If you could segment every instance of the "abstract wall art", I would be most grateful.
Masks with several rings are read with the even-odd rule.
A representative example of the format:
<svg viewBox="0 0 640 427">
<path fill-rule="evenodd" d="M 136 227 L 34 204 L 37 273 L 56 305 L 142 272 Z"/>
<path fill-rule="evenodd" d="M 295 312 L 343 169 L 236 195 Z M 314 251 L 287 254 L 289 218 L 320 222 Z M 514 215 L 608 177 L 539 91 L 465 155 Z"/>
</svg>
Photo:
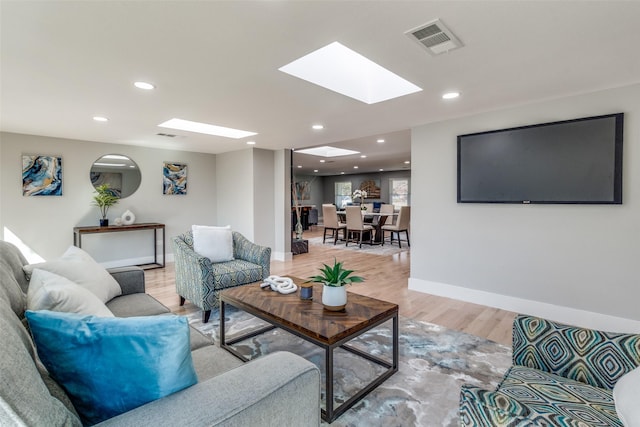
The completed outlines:
<svg viewBox="0 0 640 427">
<path fill-rule="evenodd" d="M 163 169 L 163 195 L 187 195 L 187 166 L 186 164 L 170 162 L 164 162 Z"/>
<path fill-rule="evenodd" d="M 375 179 L 373 180 L 368 180 L 362 181 L 359 187 L 360 190 L 366 191 L 367 195 L 364 198 L 371 199 L 379 199 L 381 196 L 380 179 Z"/>
<path fill-rule="evenodd" d="M 295 193 L 295 197 L 299 202 L 303 201 L 307 201 L 311 199 L 311 186 L 309 181 L 294 182 Z"/>
<path fill-rule="evenodd" d="M 31 155 L 22 155 L 22 180 L 23 196 L 62 196 L 62 157 Z"/>
</svg>

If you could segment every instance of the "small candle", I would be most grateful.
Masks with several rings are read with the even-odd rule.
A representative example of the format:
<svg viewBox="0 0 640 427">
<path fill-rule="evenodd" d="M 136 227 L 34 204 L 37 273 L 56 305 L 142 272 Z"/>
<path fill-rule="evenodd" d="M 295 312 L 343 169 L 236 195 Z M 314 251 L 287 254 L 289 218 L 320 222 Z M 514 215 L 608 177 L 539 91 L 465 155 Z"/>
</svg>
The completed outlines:
<svg viewBox="0 0 640 427">
<path fill-rule="evenodd" d="M 313 285 L 310 283 L 305 283 L 300 285 L 300 298 L 304 300 L 309 300 L 313 299 Z"/>
</svg>

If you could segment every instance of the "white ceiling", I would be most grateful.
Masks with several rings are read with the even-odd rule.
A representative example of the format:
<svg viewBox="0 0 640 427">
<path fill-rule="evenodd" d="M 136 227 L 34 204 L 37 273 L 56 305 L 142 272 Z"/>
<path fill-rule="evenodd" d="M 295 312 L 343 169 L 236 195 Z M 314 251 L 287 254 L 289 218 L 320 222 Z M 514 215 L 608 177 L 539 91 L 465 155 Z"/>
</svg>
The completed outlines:
<svg viewBox="0 0 640 427">
<path fill-rule="evenodd" d="M 92 141 L 212 153 L 226 152 L 246 148 L 246 140 L 255 140 L 257 148 L 273 149 L 306 147 L 331 144 L 359 150 L 368 158 L 350 157 L 347 164 L 333 164 L 335 173 L 361 161 L 359 172 L 378 169 L 382 158 L 390 169 L 402 169 L 409 154 L 410 127 L 504 107 L 640 82 L 640 1 L 416 1 L 77 1 L 1 1 L 1 57 L 0 128 L 4 131 Z M 331 92 L 278 71 L 279 67 L 336 40 L 424 89 L 418 93 L 371 105 Z M 433 57 L 403 33 L 438 17 L 465 44 L 463 48 Z M 156 125 L 174 117 L 257 132 L 258 136 L 236 140 L 175 130 L 176 138 L 155 135 L 166 131 Z M 329 174 L 316 160 L 296 156 L 296 162 Z M 149 81 L 158 87 L 150 93 L 134 88 L 133 81 Z M 458 100 L 443 101 L 440 94 L 453 88 L 463 94 Z M 95 114 L 109 117 L 109 123 L 93 122 Z M 310 130 L 313 123 L 325 124 L 323 132 Z M 379 136 L 388 140 L 384 145 L 374 142 Z"/>
</svg>

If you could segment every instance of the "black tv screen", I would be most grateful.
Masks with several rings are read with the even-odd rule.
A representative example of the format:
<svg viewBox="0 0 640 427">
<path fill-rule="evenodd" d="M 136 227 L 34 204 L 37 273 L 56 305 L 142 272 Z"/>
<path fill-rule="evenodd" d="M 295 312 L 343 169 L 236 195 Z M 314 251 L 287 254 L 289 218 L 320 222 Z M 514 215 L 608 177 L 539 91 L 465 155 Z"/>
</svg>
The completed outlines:
<svg viewBox="0 0 640 427">
<path fill-rule="evenodd" d="M 623 113 L 614 114 L 462 135 L 457 136 L 458 162 L 458 180 L 457 197 L 458 203 L 533 203 L 566 204 L 622 204 L 622 179 Z"/>
</svg>

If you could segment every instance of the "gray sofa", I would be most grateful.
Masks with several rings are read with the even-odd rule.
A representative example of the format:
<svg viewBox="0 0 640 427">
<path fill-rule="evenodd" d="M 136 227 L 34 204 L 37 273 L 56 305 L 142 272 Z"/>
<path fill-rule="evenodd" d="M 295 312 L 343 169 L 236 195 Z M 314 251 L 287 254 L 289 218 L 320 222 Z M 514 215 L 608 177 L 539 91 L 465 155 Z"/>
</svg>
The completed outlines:
<svg viewBox="0 0 640 427">
<path fill-rule="evenodd" d="M 320 422 L 320 373 L 315 365 L 291 353 L 284 352 L 274 353 L 245 364 L 217 346 L 207 337 L 191 327 L 191 346 L 193 362 L 198 376 L 198 384 L 100 423 L 100 426 L 182 425 L 187 426 L 318 426 Z M 18 249 L 9 243 L 0 241 L 0 426 L 80 426 L 81 422 L 66 393 L 48 374 L 38 359 L 27 328 L 24 314 L 28 284 L 22 269 L 27 262 Z M 108 308 L 118 317 L 149 315 L 167 315 L 169 310 L 145 292 L 143 270 L 134 267 L 109 270 L 122 289 L 122 294 L 107 303 Z"/>
</svg>

